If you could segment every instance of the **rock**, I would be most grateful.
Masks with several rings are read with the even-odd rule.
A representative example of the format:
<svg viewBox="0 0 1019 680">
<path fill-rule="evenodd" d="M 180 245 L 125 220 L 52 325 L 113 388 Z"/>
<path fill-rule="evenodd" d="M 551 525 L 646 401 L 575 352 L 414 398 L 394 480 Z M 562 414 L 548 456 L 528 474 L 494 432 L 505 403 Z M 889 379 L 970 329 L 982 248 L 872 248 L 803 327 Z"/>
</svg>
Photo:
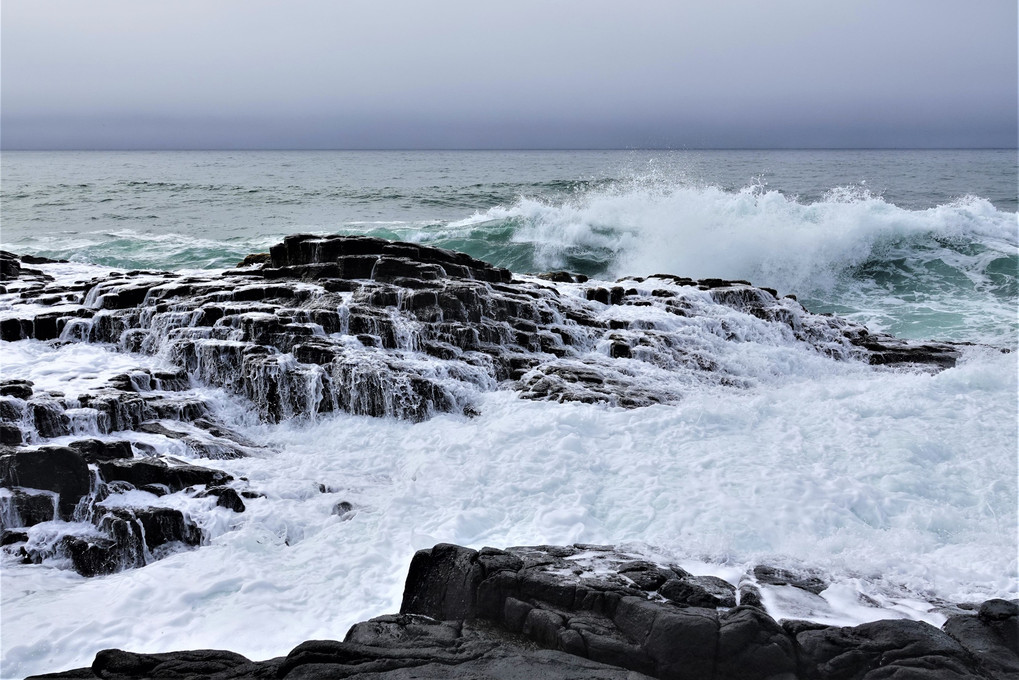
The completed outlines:
<svg viewBox="0 0 1019 680">
<path fill-rule="evenodd" d="M 697 607 L 715 608 L 720 607 L 736 607 L 736 590 L 732 585 L 720 578 L 710 576 L 690 577 L 678 579 L 672 579 L 664 583 L 659 590 L 660 594 L 674 603 Z"/>
<path fill-rule="evenodd" d="M 139 488 L 149 484 L 163 484 L 173 492 L 179 491 L 189 486 L 202 485 L 221 486 L 233 478 L 221 471 L 193 465 L 181 465 L 169 466 L 163 461 L 144 459 L 135 459 L 130 461 L 120 460 L 101 461 L 98 465 L 100 474 L 105 481 L 126 481 Z"/>
<path fill-rule="evenodd" d="M 589 280 L 587 276 L 580 274 L 573 274 L 563 271 L 558 271 L 552 272 L 538 274 L 537 278 L 549 281 L 563 283 L 584 283 Z"/>
<path fill-rule="evenodd" d="M 818 595 L 829 586 L 823 579 L 810 575 L 797 575 L 790 571 L 768 566 L 756 566 L 752 572 L 759 583 L 771 585 L 787 585 L 799 588 L 808 592 Z"/>
<path fill-rule="evenodd" d="M 1019 677 L 1019 609 L 1019 604 L 995 598 L 982 604 L 977 616 L 961 615 L 950 617 L 943 627 L 944 631 L 967 649 L 987 676 L 997 678 L 1010 678 Z"/>
<path fill-rule="evenodd" d="M 224 507 L 238 513 L 244 512 L 246 508 L 239 494 L 234 489 L 224 486 L 216 486 L 205 490 L 197 495 L 199 497 L 214 496 L 217 500 L 216 505 L 220 507 Z"/>
<path fill-rule="evenodd" d="M 130 442 L 122 440 L 116 441 L 106 441 L 95 439 L 86 439 L 71 442 L 67 445 L 78 452 L 86 463 L 92 464 L 104 461 L 133 458 L 133 451 Z"/>
<path fill-rule="evenodd" d="M 196 546 L 202 542 L 202 534 L 199 528 L 178 510 L 167 508 L 116 508 L 108 511 L 97 519 L 98 534 L 90 536 L 71 535 L 63 537 L 60 547 L 70 559 L 75 570 L 84 576 L 90 577 L 142 566 L 149 562 L 151 558 L 157 559 L 164 554 L 168 545 L 173 544 Z"/>
<path fill-rule="evenodd" d="M 50 438 L 70 434 L 70 420 L 64 412 L 64 405 L 50 398 L 43 400 L 34 400 L 30 402 L 35 428 L 41 437 Z"/>
<path fill-rule="evenodd" d="M 26 400 L 30 399 L 33 394 L 33 382 L 28 380 L 14 379 L 8 379 L 0 382 L 0 395 L 5 396 L 11 396 L 19 399 Z"/>
<path fill-rule="evenodd" d="M 85 538 L 71 535 L 62 537 L 61 547 L 71 560 L 74 569 L 80 574 L 87 577 L 113 573 L 129 566 L 140 566 L 144 562 L 125 564 L 125 551 L 119 548 L 115 540 L 104 537 Z M 134 556 L 137 552 L 131 550 L 130 554 Z"/>
<path fill-rule="evenodd" d="M 8 281 L 19 278 L 21 271 L 21 264 L 17 255 L 6 251 L 0 251 L 0 281 Z"/>
<path fill-rule="evenodd" d="M 217 650 L 193 650 L 155 654 L 137 654 L 109 648 L 98 653 L 91 667 L 32 677 L 69 679 L 94 678 L 116 678 L 121 679 L 134 678 L 171 679 L 178 680 L 182 678 L 275 678 L 275 666 L 271 663 L 255 664 L 239 654 Z"/>
<path fill-rule="evenodd" d="M 978 678 L 982 675 L 975 668 L 973 659 L 963 646 L 948 634 L 924 622 L 908 620 L 883 620 L 848 628 L 827 627 L 800 632 L 796 636 L 802 675 L 830 680 L 871 679 L 897 677 L 920 678 L 934 680 L 954 678 Z"/>
<path fill-rule="evenodd" d="M 716 677 L 752 680 L 763 680 L 767 678 L 794 678 L 797 671 L 797 647 L 781 626 L 759 608 L 746 606 L 741 606 L 719 614 L 719 635 L 717 653 Z"/>
<path fill-rule="evenodd" d="M 0 496 L 0 526 L 7 527 L 30 527 L 40 523 L 53 520 L 58 518 L 57 501 L 51 493 L 40 493 L 30 494 L 18 489 L 13 489 L 11 495 Z"/>
<path fill-rule="evenodd" d="M 12 545 L 17 543 L 26 542 L 28 539 L 28 535 L 26 532 L 8 529 L 4 529 L 0 535 L 0 546 Z"/>
<path fill-rule="evenodd" d="M 1014 637 L 1005 639 L 1014 626 L 1019 605 L 1001 600 L 985 602 L 977 616 L 957 616 L 959 640 L 927 624 L 908 620 L 879 621 L 847 629 L 806 622 L 777 623 L 759 607 L 741 606 L 724 611 L 692 606 L 681 607 L 647 597 L 649 592 L 632 588 L 636 580 L 669 574 L 682 582 L 707 578 L 631 558 L 606 546 L 545 546 L 474 550 L 442 543 L 415 555 L 409 572 L 401 614 L 377 617 L 352 626 L 343 641 L 315 640 L 300 644 L 285 657 L 255 663 L 232 653 L 207 650 L 148 655 L 112 650 L 101 651 L 92 667 L 39 677 L 179 678 L 184 677 L 240 678 L 445 678 L 449 677 L 527 680 L 534 678 L 655 678 L 685 680 L 874 680 L 903 677 L 918 680 L 1012 678 L 1017 660 Z"/>
<path fill-rule="evenodd" d="M 20 446 L 23 442 L 23 434 L 20 427 L 7 423 L 0 423 L 0 444 L 8 446 Z"/>
<path fill-rule="evenodd" d="M 474 618 L 475 596 L 484 574 L 483 567 L 477 563 L 477 551 L 449 544 L 439 544 L 428 550 L 417 551 L 412 560 L 408 573 L 401 613 L 420 614 L 441 620 Z"/>
<path fill-rule="evenodd" d="M 112 382 L 107 392 L 86 396 L 81 405 L 101 412 L 102 433 L 130 429 L 155 418 L 193 421 L 209 417 L 204 402 L 160 395 L 140 396 L 146 390 L 181 390 L 190 376 L 249 397 L 261 419 L 271 422 L 343 410 L 358 414 L 420 420 L 442 412 L 469 414 L 477 411 L 464 394 L 501 387 L 519 390 L 526 398 L 608 403 L 627 408 L 679 400 L 693 381 L 740 387 L 747 381 L 725 373 L 724 364 L 698 350 L 687 333 L 663 330 L 654 323 L 607 317 L 617 308 L 648 306 L 681 317 L 727 316 L 733 310 L 775 325 L 784 335 L 836 360 L 857 359 L 877 365 L 906 364 L 936 370 L 951 365 L 959 354 L 958 345 L 898 341 L 838 318 L 811 314 L 794 302 L 743 282 L 655 275 L 652 288 L 633 287 L 645 279 L 624 279 L 627 285 L 590 285 L 582 293 L 532 281 L 514 281 L 510 272 L 458 252 L 361 236 L 321 236 L 294 234 L 264 253 L 245 260 L 245 267 L 262 261 L 263 268 L 203 276 L 138 271 L 88 282 L 73 290 L 39 278 L 27 299 L 61 301 L 69 311 L 39 313 L 38 305 L 0 322 L 0 335 L 9 340 L 66 336 L 82 341 L 115 343 L 131 351 L 165 351 L 181 369 L 171 381 L 138 370 Z M 33 404 L 37 432 L 44 438 L 70 434 L 63 406 L 45 398 Z M 245 455 L 242 447 L 195 438 L 185 442 L 199 456 L 222 457 Z M 646 362 L 651 370 L 677 374 L 677 380 L 644 381 L 632 361 Z M 582 282 L 584 277 L 557 271 L 544 277 L 554 283 Z M 433 359 L 426 368 L 405 354 L 410 349 L 427 352 Z M 8 426 L 5 436 L 14 443 L 19 433 Z M 696 288 L 711 292 L 709 301 Z"/>
<path fill-rule="evenodd" d="M 144 539 L 149 550 L 153 550 L 168 543 L 178 542 L 191 546 L 200 545 L 202 538 L 201 532 L 195 524 L 185 518 L 179 510 L 168 508 L 144 508 L 133 510 L 133 515 L 141 524 L 144 530 Z"/>
<path fill-rule="evenodd" d="M 673 578 L 674 574 L 652 563 L 644 561 L 637 561 L 620 566 L 619 572 L 634 582 L 639 589 L 650 591 L 656 591 L 671 578 Z"/>
<path fill-rule="evenodd" d="M 241 262 L 236 265 L 238 268 L 243 267 L 248 267 L 270 263 L 270 253 L 254 253 L 246 256 Z"/>
<path fill-rule="evenodd" d="M 344 520 L 348 520 L 352 518 L 352 513 L 354 508 L 352 504 L 346 501 L 342 501 L 337 503 L 333 506 L 331 514 L 340 516 Z"/>
<path fill-rule="evenodd" d="M 754 585 L 750 583 L 740 583 L 738 591 L 738 602 L 740 606 L 751 606 L 763 609 L 763 605 L 760 590 Z"/>
<path fill-rule="evenodd" d="M 70 520 L 79 501 L 91 490 L 91 475 L 83 458 L 75 451 L 67 447 L 46 446 L 35 449 L 22 449 L 12 453 L 0 456 L 0 485 L 7 487 L 22 487 L 56 492 L 59 496 L 58 509 L 61 518 Z"/>
</svg>

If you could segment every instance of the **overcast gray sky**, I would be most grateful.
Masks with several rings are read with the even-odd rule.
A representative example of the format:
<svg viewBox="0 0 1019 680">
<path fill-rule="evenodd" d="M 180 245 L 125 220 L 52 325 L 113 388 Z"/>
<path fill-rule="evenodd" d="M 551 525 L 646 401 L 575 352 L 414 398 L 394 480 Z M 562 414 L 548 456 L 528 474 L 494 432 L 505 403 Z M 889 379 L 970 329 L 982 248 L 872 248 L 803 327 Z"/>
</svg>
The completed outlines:
<svg viewBox="0 0 1019 680">
<path fill-rule="evenodd" d="M 1015 147 L 1017 142 L 1017 0 L 626 0 L 435 0 L 430 2 L 406 0 L 173 0 L 4 0 L 0 9 L 0 138 L 4 148 L 674 148 L 865 147 Z"/>
</svg>

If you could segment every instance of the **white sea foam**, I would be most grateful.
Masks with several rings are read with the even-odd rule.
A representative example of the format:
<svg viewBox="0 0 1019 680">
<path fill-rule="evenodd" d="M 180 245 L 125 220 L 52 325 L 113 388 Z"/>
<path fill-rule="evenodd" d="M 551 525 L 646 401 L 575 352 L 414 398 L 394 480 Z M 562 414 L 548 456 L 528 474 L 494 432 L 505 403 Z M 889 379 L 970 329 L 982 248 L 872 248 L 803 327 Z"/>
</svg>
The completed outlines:
<svg viewBox="0 0 1019 680">
<path fill-rule="evenodd" d="M 998 211 L 986 199 L 970 196 L 925 211 L 900 208 L 862 190 L 835 189 L 819 202 L 804 203 L 776 191 L 752 185 L 735 192 L 712 186 L 646 186 L 640 183 L 623 189 L 594 191 L 572 201 L 556 204 L 523 197 L 513 206 L 492 208 L 449 226 L 453 229 L 515 218 L 521 222 L 512 239 L 535 244 L 537 267 L 550 268 L 561 266 L 565 253 L 585 249 L 618 252 L 610 271 L 616 275 L 665 272 L 694 277 L 744 278 L 793 292 L 832 288 L 841 270 L 863 263 L 899 241 L 917 236 L 980 241 L 1011 254 L 1016 247 L 1016 214 Z"/>
<path fill-rule="evenodd" d="M 932 618 L 917 602 L 978 600 L 993 596 L 1014 596 L 1016 588 L 1016 356 L 973 350 L 958 367 L 933 375 L 872 370 L 862 365 L 836 363 L 827 375 L 815 361 L 781 361 L 749 391 L 691 385 L 688 397 L 674 405 L 625 410 L 595 405 L 524 402 L 508 391 L 480 396 L 481 416 L 473 419 L 444 415 L 420 424 L 337 414 L 321 422 L 247 426 L 243 433 L 279 451 L 259 457 L 213 462 L 268 496 L 246 501 L 249 510 L 239 515 L 182 501 L 211 537 L 210 544 L 128 572 L 87 579 L 56 569 L 3 565 L 3 677 L 88 665 L 97 650 L 111 646 L 147 652 L 200 647 L 231 648 L 256 659 L 282 654 L 306 638 L 341 638 L 353 622 L 396 610 L 412 552 L 443 540 L 472 546 L 584 542 L 613 543 L 687 564 L 707 563 L 730 578 L 757 563 L 821 568 L 836 580 L 821 602 L 773 601 L 777 612 L 813 611 L 819 620 L 853 623 L 887 615 Z M 245 405 L 215 389 L 205 393 L 232 422 Z M 120 361 L 123 356 L 108 352 L 90 358 L 96 370 Z M 331 511 L 340 500 L 354 504 L 354 514 L 343 520 Z M 882 603 L 883 610 L 858 604 L 858 591 Z M 11 353 L 31 352 L 32 341 L 10 344 Z"/>
<path fill-rule="evenodd" d="M 1017 355 L 972 347 L 957 367 L 932 376 L 831 361 L 795 347 L 750 321 L 739 328 L 758 342 L 725 343 L 691 322 L 692 338 L 750 387 L 732 390 L 673 378 L 685 397 L 676 404 L 627 411 L 603 406 L 522 401 L 507 391 L 477 395 L 477 419 L 443 415 L 419 424 L 336 414 L 319 422 L 253 425 L 250 406 L 220 390 L 198 388 L 227 421 L 267 448 L 255 458 L 204 462 L 244 477 L 267 498 L 247 500 L 243 515 L 175 494 L 157 501 L 189 512 L 208 534 L 210 543 L 129 572 L 88 579 L 52 565 L 2 565 L 2 676 L 6 678 L 90 664 L 97 650 L 113 646 L 142 652 L 205 647 L 234 649 L 257 659 L 279 655 L 308 638 L 341 638 L 351 623 L 397 610 L 412 551 L 444 540 L 473 546 L 583 542 L 622 544 L 634 552 L 735 581 L 753 564 L 821 568 L 835 581 L 819 598 L 766 588 L 764 598 L 774 613 L 846 624 L 902 615 L 941 623 L 930 603 L 1017 596 Z M 568 268 L 581 261 L 614 276 L 670 272 L 686 276 L 740 278 L 812 298 L 808 303 L 901 335 L 983 341 L 1016 348 L 1017 216 L 970 196 L 925 209 L 906 209 L 865 191 L 837 189 L 810 201 L 757 186 L 732 191 L 672 177 L 603 184 L 570 197 L 525 198 L 454 222 L 372 220 L 279 222 L 281 230 L 358 231 L 471 249 L 476 256 L 524 263 L 529 271 Z M 183 230 L 172 207 L 161 230 L 103 228 L 93 231 L 27 233 L 11 249 L 135 267 L 225 266 L 278 240 L 253 229 L 259 211 L 231 214 L 228 231 Z M 107 346 L 0 343 L 2 377 L 32 378 L 38 389 L 63 391 L 71 397 L 133 367 L 165 367 L 160 357 L 119 354 Z M 47 268 L 73 280 L 108 270 L 70 263 Z M 187 449 L 148 433 L 123 435 L 185 457 Z M 13 316 L 14 292 L 0 299 L 0 316 Z M 345 519 L 331 513 L 340 500 L 355 506 Z M 120 494 L 109 501 L 127 505 L 149 499 Z M 660 380 L 659 373 L 644 367 L 642 380 Z"/>
<path fill-rule="evenodd" d="M 540 271 L 594 267 L 614 276 L 668 273 L 697 278 L 712 277 L 743 279 L 802 297 L 812 310 L 836 312 L 904 337 L 954 339 L 1016 346 L 1015 301 L 1019 271 L 1019 226 L 1016 214 L 998 210 L 988 200 L 970 195 L 929 209 L 905 209 L 859 188 L 833 189 L 819 200 L 808 202 L 757 185 L 736 191 L 642 178 L 638 181 L 597 189 L 559 203 L 522 196 L 514 205 L 492 208 L 438 230 L 416 234 L 415 238 L 442 241 L 512 225 L 511 243 L 532 249 L 530 268 Z"/>
</svg>

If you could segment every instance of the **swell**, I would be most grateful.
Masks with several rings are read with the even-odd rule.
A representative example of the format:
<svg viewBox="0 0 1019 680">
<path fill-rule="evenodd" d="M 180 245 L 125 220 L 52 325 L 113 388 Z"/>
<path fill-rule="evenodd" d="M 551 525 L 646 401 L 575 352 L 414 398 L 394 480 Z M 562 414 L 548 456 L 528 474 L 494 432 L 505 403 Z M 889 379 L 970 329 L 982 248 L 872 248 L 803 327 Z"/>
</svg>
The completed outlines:
<svg viewBox="0 0 1019 680">
<path fill-rule="evenodd" d="M 898 335 L 1015 343 L 1014 314 L 1019 292 L 1019 246 L 1015 213 L 997 209 L 988 199 L 967 195 L 938 206 L 908 210 L 858 187 L 838 187 L 809 201 L 755 184 L 734 190 L 642 176 L 624 180 L 555 181 L 420 187 L 416 189 L 332 188 L 336 201 L 369 205 L 383 219 L 403 203 L 454 214 L 475 207 L 472 215 L 460 220 L 354 220 L 309 224 L 281 223 L 255 229 L 240 222 L 202 232 L 195 227 L 172 229 L 154 223 L 148 232 L 138 228 L 139 213 L 130 216 L 132 228 L 27 235 L 7 246 L 24 252 L 124 268 L 169 269 L 212 269 L 230 267 L 251 252 L 261 251 L 290 232 L 360 234 L 425 243 L 463 252 L 522 274 L 562 269 L 602 278 L 659 273 L 747 280 L 800 296 L 810 309 L 857 316 Z M 246 188 L 244 201 L 301 202 L 318 199 L 293 187 Z M 233 196 L 241 187 L 213 187 L 183 184 L 149 189 Z"/>
</svg>

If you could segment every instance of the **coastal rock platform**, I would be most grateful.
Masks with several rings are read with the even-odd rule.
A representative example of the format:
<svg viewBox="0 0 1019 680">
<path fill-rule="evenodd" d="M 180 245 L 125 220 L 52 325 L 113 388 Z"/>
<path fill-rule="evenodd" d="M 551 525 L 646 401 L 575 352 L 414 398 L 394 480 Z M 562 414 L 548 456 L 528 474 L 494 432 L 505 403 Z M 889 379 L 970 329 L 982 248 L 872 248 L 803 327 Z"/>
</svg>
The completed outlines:
<svg viewBox="0 0 1019 680">
<path fill-rule="evenodd" d="M 169 548 L 200 545 L 203 534 L 180 509 L 150 506 L 154 498 L 177 494 L 239 512 L 258 490 L 193 460 L 210 461 L 246 456 L 260 448 L 222 421 L 195 387 L 216 387 L 241 396 L 261 421 L 313 418 L 336 411 L 420 421 L 441 412 L 476 416 L 480 392 L 507 388 L 528 399 L 600 402 L 627 409 L 679 400 L 693 387 L 708 384 L 741 389 L 755 384 L 741 348 L 796 346 L 832 362 L 864 362 L 879 370 L 937 370 L 954 365 L 963 348 L 952 344 L 905 342 L 835 316 L 808 313 L 794 298 L 741 281 L 684 278 L 665 274 L 602 283 L 563 271 L 525 278 L 467 255 L 433 247 L 366 237 L 296 235 L 222 273 L 110 272 L 87 279 L 61 273 L 69 264 L 0 252 L 0 339 L 10 342 L 31 340 L 54 344 L 92 343 L 130 355 L 156 357 L 172 366 L 168 371 L 142 367 L 111 377 L 105 385 L 74 395 L 38 388 L 22 377 L 5 375 L 0 390 L 0 520 L 5 550 L 30 563 L 59 557 L 83 575 L 94 575 L 145 564 Z M 93 529 L 73 537 L 32 528 L 54 521 L 87 522 Z"/>
<path fill-rule="evenodd" d="M 702 680 L 876 680 L 884 678 L 1002 680 L 1019 674 L 1019 603 L 993 599 L 949 617 L 941 629 L 913 619 L 881 620 L 853 627 L 830 626 L 806 621 L 774 619 L 760 601 L 760 587 L 796 588 L 811 594 L 820 585 L 815 577 L 787 574 L 783 578 L 768 568 L 754 570 L 739 589 L 721 580 L 691 574 L 677 567 L 634 560 L 606 545 L 545 546 L 473 550 L 445 543 L 415 554 L 408 573 L 401 612 L 353 625 L 343 641 L 305 641 L 284 657 L 257 662 L 227 651 L 199 650 L 158 654 L 138 654 L 117 650 L 100 651 L 91 667 L 36 678 L 410 678 L 602 678 Z"/>
<path fill-rule="evenodd" d="M 249 438 L 207 397 L 210 388 L 240 397 L 254 421 L 273 423 L 340 412 L 421 421 L 443 413 L 466 419 L 478 416 L 482 392 L 507 389 L 525 399 L 595 403 L 629 409 L 679 401 L 696 388 L 748 389 L 759 379 L 746 354 L 794 349 L 812 362 L 869 371 L 935 372 L 955 365 L 967 348 L 953 343 L 903 341 L 837 316 L 810 313 L 791 296 L 740 281 L 655 275 L 597 282 L 565 271 L 525 277 L 451 250 L 365 237 L 296 235 L 224 272 L 113 271 L 79 277 L 71 264 L 0 252 L 0 340 L 57 347 L 97 345 L 139 364 L 71 395 L 6 373 L 0 385 L 0 538 L 5 559 L 67 567 L 89 577 L 130 569 L 207 542 L 196 513 L 243 513 L 259 490 L 217 468 L 218 461 L 273 453 Z M 475 550 L 441 544 L 413 558 L 400 612 L 356 624 L 342 641 L 306 641 L 285 657 L 260 662 L 215 649 L 146 655 L 107 649 L 91 667 L 44 677 L 165 678 L 474 677 L 491 678 L 1003 678 L 1016 674 L 1016 602 L 942 603 L 947 620 L 941 628 L 908 618 L 841 627 L 785 617 L 772 603 L 780 595 L 817 603 L 828 586 L 823 574 L 793 573 L 759 564 L 737 582 L 636 558 L 610 547 L 577 545 Z M 350 503 L 336 503 L 335 515 L 353 512 Z"/>
</svg>

